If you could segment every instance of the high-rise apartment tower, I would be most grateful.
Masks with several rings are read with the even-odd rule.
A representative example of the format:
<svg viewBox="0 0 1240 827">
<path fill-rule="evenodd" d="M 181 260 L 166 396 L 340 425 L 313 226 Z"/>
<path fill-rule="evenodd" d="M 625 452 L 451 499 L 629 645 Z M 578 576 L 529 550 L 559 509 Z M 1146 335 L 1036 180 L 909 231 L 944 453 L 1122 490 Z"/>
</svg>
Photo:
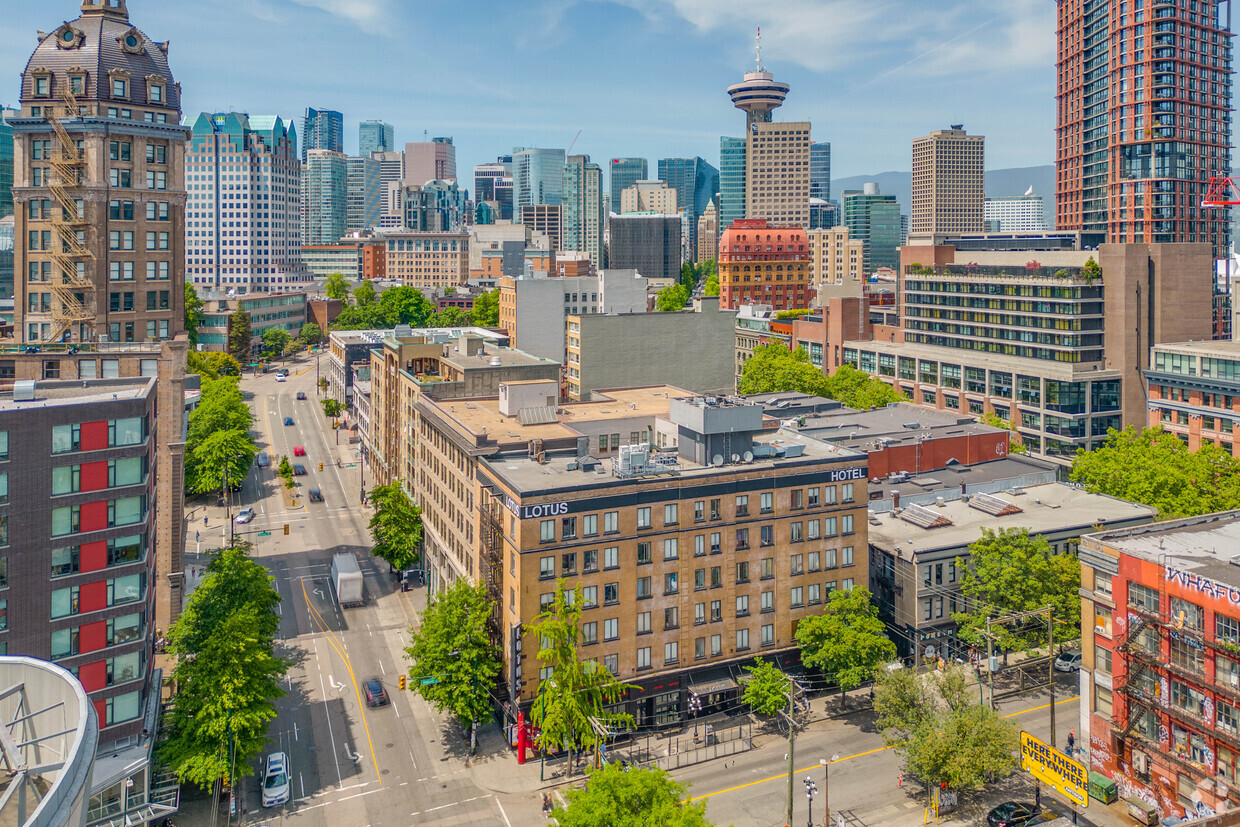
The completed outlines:
<svg viewBox="0 0 1240 827">
<path fill-rule="evenodd" d="M 307 108 L 302 120 L 301 134 L 303 141 L 300 158 L 302 163 L 306 163 L 309 149 L 321 149 L 343 154 L 343 114 L 337 111 Z"/>
<path fill-rule="evenodd" d="M 962 125 L 956 124 L 945 130 L 936 130 L 926 136 L 915 139 L 912 146 L 912 197 L 910 235 L 926 238 L 948 234 L 975 233 L 983 231 L 984 177 L 984 136 L 967 134 Z"/>
</svg>

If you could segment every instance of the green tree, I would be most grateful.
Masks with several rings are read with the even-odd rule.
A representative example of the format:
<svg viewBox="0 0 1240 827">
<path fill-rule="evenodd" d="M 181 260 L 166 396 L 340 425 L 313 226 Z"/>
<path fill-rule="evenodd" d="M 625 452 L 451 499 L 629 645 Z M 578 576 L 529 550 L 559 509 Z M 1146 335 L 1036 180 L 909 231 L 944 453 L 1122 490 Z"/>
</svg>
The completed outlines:
<svg viewBox="0 0 1240 827">
<path fill-rule="evenodd" d="M 1024 454 L 1028 451 L 1015 424 L 998 416 L 995 412 L 991 411 L 984 414 L 978 418 L 978 422 L 997 428 L 1010 431 L 1010 435 L 1008 453 Z"/>
<path fill-rule="evenodd" d="M 451 712 L 463 724 L 472 725 L 487 718 L 492 708 L 491 693 L 501 669 L 500 653 L 491 640 L 488 626 L 493 606 L 484 584 L 473 585 L 459 578 L 448 590 L 435 598 L 423 613 L 421 626 L 415 633 L 411 632 L 412 645 L 405 650 L 410 659 L 414 688 L 430 704 L 441 712 Z M 422 684 L 418 678 L 436 677 L 438 683 Z"/>
<path fill-rule="evenodd" d="M 720 295 L 720 288 L 718 274 L 713 274 L 707 277 L 703 290 L 704 296 L 714 296 L 716 297 Z"/>
<path fill-rule="evenodd" d="M 470 322 L 470 317 L 466 312 L 457 307 L 447 307 L 442 310 L 437 312 L 427 320 L 426 325 L 432 327 L 459 327 L 468 325 Z"/>
<path fill-rule="evenodd" d="M 869 591 L 862 586 L 850 589 L 833 591 L 821 614 L 807 616 L 797 625 L 796 638 L 801 650 L 802 663 L 834 677 L 841 690 L 841 701 L 846 702 L 846 692 L 872 678 L 878 668 L 894 660 L 897 654 L 895 646 L 885 635 L 885 627 L 872 603 Z"/>
<path fill-rule="evenodd" d="M 262 335 L 262 339 L 264 347 L 264 355 L 270 358 L 276 357 L 284 355 L 285 348 L 291 340 L 290 334 L 285 330 L 275 327 L 271 327 L 264 331 Z"/>
<path fill-rule="evenodd" d="M 744 667 L 750 675 L 743 694 L 743 700 L 755 712 L 762 715 L 772 715 L 787 707 L 791 684 L 790 680 L 777 666 L 759 657 L 752 666 Z"/>
<path fill-rule="evenodd" d="M 344 405 L 337 400 L 331 397 L 320 400 L 325 416 L 334 422 L 340 415 L 343 411 Z"/>
<path fill-rule="evenodd" d="M 329 383 L 326 377 L 320 377 L 318 383 L 320 391 L 324 392 L 329 388 Z"/>
<path fill-rule="evenodd" d="M 282 455 L 277 467 L 277 472 L 284 482 L 286 489 L 292 489 L 294 486 L 294 473 L 292 465 L 286 455 Z"/>
<path fill-rule="evenodd" d="M 330 273 L 327 278 L 324 285 L 324 293 L 328 298 L 335 299 L 345 302 L 349 299 L 350 286 L 346 278 L 340 273 Z"/>
<path fill-rule="evenodd" d="M 538 697 L 531 710 L 531 721 L 539 730 L 536 743 L 541 751 L 563 747 L 568 750 L 570 772 L 575 751 L 596 748 L 602 741 L 595 724 L 610 732 L 633 726 L 633 716 L 608 710 L 607 705 L 617 703 L 626 692 L 637 687 L 621 683 L 595 659 L 583 662 L 579 657 L 582 598 L 580 586 L 568 593 L 561 579 L 556 586 L 554 598 L 549 608 L 535 619 L 530 632 L 531 638 L 541 642 L 537 657 L 552 673 L 550 678 L 540 683 Z"/>
<path fill-rule="evenodd" d="M 919 674 L 914 670 L 881 670 L 876 679 L 874 704 L 878 727 L 884 739 L 904 760 L 906 772 L 922 781 L 927 790 L 944 783 L 956 789 L 980 789 L 990 777 L 1008 775 L 1015 767 L 1019 738 L 1015 727 L 986 706 L 974 704 L 968 701 L 964 671 L 954 665 L 940 673 Z"/>
<path fill-rule="evenodd" d="M 384 486 L 378 486 L 371 490 L 368 497 L 375 510 L 369 522 L 369 528 L 374 544 L 371 554 L 384 560 L 395 569 L 403 571 L 411 567 L 418 559 L 422 536 L 421 509 L 410 500 L 398 483 Z"/>
<path fill-rule="evenodd" d="M 304 343 L 308 345 L 315 345 L 321 342 L 323 338 L 323 333 L 320 327 L 314 322 L 306 322 L 300 329 L 298 338 Z"/>
<path fill-rule="evenodd" d="M 189 415 L 187 425 L 187 449 L 191 450 L 211 433 L 223 430 L 248 430 L 253 422 L 253 416 L 241 392 L 236 378 L 222 377 L 217 379 L 206 379 L 202 381 L 199 403 Z"/>
<path fill-rule="evenodd" d="M 840 365 L 828 378 L 824 386 L 824 397 L 840 401 L 845 406 L 860 410 L 883 407 L 896 402 L 902 401 L 906 398 L 888 383 L 854 368 L 849 364 Z"/>
<path fill-rule="evenodd" d="M 1178 437 L 1160 428 L 1150 428 L 1139 431 L 1131 426 L 1122 431 L 1111 430 L 1105 444 L 1091 452 L 1080 451 L 1072 464 L 1071 481 L 1083 484 L 1088 491 L 1105 494 L 1155 507 L 1161 519 L 1173 519 L 1216 512 L 1240 507 L 1240 461 L 1233 458 L 1229 451 L 1207 443 L 1195 452 L 1190 451 Z"/>
<path fill-rule="evenodd" d="M 1011 527 L 995 530 L 983 528 L 981 537 L 970 545 L 968 558 L 958 558 L 955 564 L 960 573 L 960 587 L 966 611 L 952 613 L 960 638 L 978 646 L 985 645 L 985 626 L 988 618 L 1052 607 L 1054 618 L 1059 621 L 1056 636 L 1075 637 L 1080 631 L 1080 566 L 1075 552 L 1056 554 L 1043 535 L 1030 535 L 1028 528 Z M 1016 625 L 994 624 L 991 631 L 1004 649 L 1030 648 L 1046 644 L 1046 623 L 1041 617 Z"/>
<path fill-rule="evenodd" d="M 219 489 L 222 497 L 226 494 L 225 487 L 238 487 L 248 474 L 258 450 L 248 431 L 232 429 L 213 431 L 195 446 L 186 464 L 186 486 L 191 492 L 200 494 Z"/>
<path fill-rule="evenodd" d="M 794 391 L 824 396 L 827 389 L 827 379 L 819 369 L 809 363 L 809 358 L 804 348 L 799 347 L 794 351 L 790 351 L 784 346 L 774 343 L 761 345 L 754 349 L 753 355 L 745 363 L 738 384 L 738 394 L 749 394 Z"/>
<path fill-rule="evenodd" d="M 656 295 L 656 310 L 666 312 L 677 311 L 684 308 L 690 297 L 689 291 L 681 284 L 677 283 L 664 288 Z"/>
<path fill-rule="evenodd" d="M 250 314 L 238 305 L 238 308 L 229 315 L 227 330 L 228 351 L 240 364 L 248 364 L 251 357 L 253 337 Z"/>
<path fill-rule="evenodd" d="M 204 304 L 198 295 L 191 282 L 187 282 L 184 286 L 184 322 L 191 346 L 191 353 L 198 346 L 198 330 L 205 320 Z"/>
<path fill-rule="evenodd" d="M 482 327 L 496 327 L 499 323 L 499 289 L 480 294 L 475 300 L 470 315 L 474 325 Z"/>
<path fill-rule="evenodd" d="M 190 350 L 187 359 L 187 373 L 199 373 L 203 380 L 240 376 L 241 366 L 234 357 L 227 353 L 219 352 Z"/>
<path fill-rule="evenodd" d="M 788 321 L 801 318 L 811 313 L 811 310 L 807 308 L 801 309 L 792 309 L 777 311 L 774 318 L 778 321 Z"/>
<path fill-rule="evenodd" d="M 273 702 L 284 694 L 279 684 L 289 665 L 274 654 L 274 636 L 279 626 L 275 608 L 280 599 L 267 569 L 250 559 L 246 543 L 223 550 L 208 566 L 206 576 L 188 598 L 184 611 L 168 632 L 169 650 L 176 662 L 172 677 L 177 689 L 165 719 L 166 740 L 159 747 L 160 758 L 184 781 L 207 787 L 236 775 L 249 775 L 252 759 L 265 750 L 269 725 L 278 715 Z"/>
<path fill-rule="evenodd" d="M 662 827 L 711 827 L 705 816 L 705 804 L 687 800 L 687 787 L 677 783 L 664 771 L 653 768 L 626 770 L 614 764 L 590 771 L 586 789 L 568 789 L 565 794 L 568 803 L 555 809 L 550 817 L 558 827 L 596 827 L 601 824 L 610 827 L 646 827 L 653 824 Z"/>
<path fill-rule="evenodd" d="M 363 279 L 353 291 L 353 297 L 358 307 L 364 307 L 374 303 L 376 299 L 376 291 L 371 280 Z"/>
</svg>

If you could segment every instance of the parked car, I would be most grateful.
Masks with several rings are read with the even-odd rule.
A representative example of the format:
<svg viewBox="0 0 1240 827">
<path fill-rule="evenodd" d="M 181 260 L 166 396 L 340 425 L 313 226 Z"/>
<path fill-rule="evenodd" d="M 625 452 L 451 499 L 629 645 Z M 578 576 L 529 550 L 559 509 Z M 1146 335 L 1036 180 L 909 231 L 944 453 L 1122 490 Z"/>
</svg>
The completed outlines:
<svg viewBox="0 0 1240 827">
<path fill-rule="evenodd" d="M 1082 653 L 1078 649 L 1061 653 L 1054 661 L 1054 670 L 1062 672 L 1070 672 L 1079 670 L 1082 662 Z"/>
<path fill-rule="evenodd" d="M 308 398 L 304 391 L 298 391 L 296 394 L 296 400 L 300 401 L 304 401 Z"/>
<path fill-rule="evenodd" d="M 368 706 L 372 708 L 389 704 L 389 698 L 378 677 L 372 677 L 364 680 L 364 690 Z"/>
<path fill-rule="evenodd" d="M 286 426 L 294 426 L 294 421 L 291 416 L 285 416 L 282 423 Z"/>
<path fill-rule="evenodd" d="M 309 490 L 309 498 L 311 502 L 323 502 L 323 498 L 320 489 L 314 488 Z"/>
<path fill-rule="evenodd" d="M 299 445 L 294 447 L 294 456 L 306 456 L 306 451 L 304 447 Z"/>
<path fill-rule="evenodd" d="M 301 464 L 294 464 L 293 467 L 293 472 L 295 476 L 300 476 L 307 475 L 307 470 L 305 466 Z"/>
<path fill-rule="evenodd" d="M 267 451 L 262 451 L 257 455 L 256 462 L 257 466 L 261 468 L 270 466 L 270 456 Z"/>
<path fill-rule="evenodd" d="M 1039 814 L 1039 810 L 1035 805 L 1008 801 L 1001 804 L 991 810 L 987 816 L 987 826 L 992 827 L 1024 827 L 1032 819 Z"/>
<path fill-rule="evenodd" d="M 251 507 L 245 507 L 240 510 L 235 519 L 236 524 L 245 524 L 251 522 L 255 515 L 254 509 Z"/>
<path fill-rule="evenodd" d="M 287 755 L 283 752 L 273 752 L 267 756 L 265 769 L 262 784 L 262 806 L 266 808 L 277 806 L 288 802 L 290 797 L 290 776 Z"/>
</svg>

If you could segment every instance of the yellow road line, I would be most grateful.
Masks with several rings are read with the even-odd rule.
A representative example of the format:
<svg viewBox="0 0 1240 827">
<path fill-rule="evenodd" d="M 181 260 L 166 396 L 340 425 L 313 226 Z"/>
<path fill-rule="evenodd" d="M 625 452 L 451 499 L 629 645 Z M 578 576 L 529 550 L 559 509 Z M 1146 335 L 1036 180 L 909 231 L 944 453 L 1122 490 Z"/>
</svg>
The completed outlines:
<svg viewBox="0 0 1240 827">
<path fill-rule="evenodd" d="M 304 578 L 301 583 L 305 603 L 310 612 L 311 618 L 325 635 L 330 646 L 337 652 L 350 676 L 359 705 L 359 709 L 377 779 L 382 788 L 383 783 L 365 711 L 365 706 L 350 660 L 343 650 L 343 644 L 327 627 L 320 614 L 309 600 Z"/>
<path fill-rule="evenodd" d="M 757 785 L 777 780 L 787 780 L 787 772 L 781 774 L 712 792 L 691 798 L 690 801 L 699 801 L 717 795 L 740 790 Z M 832 763 L 838 763 L 882 752 L 891 749 L 897 745 L 890 745 L 869 750 L 842 758 Z M 1049 708 L 1052 704 L 1048 704 L 1008 714 L 1000 717 L 1008 719 Z M 822 765 L 817 764 L 795 771 L 793 775 L 812 771 Z M 1075 696 L 1054 702 L 1057 705 L 1077 700 L 1080 696 Z"/>
</svg>

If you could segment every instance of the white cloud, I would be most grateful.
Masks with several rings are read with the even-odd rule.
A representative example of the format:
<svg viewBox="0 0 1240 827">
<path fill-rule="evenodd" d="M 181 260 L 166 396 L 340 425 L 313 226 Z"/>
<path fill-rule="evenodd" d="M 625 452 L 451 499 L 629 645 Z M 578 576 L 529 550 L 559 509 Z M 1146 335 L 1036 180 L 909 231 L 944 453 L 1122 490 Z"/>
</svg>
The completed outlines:
<svg viewBox="0 0 1240 827">
<path fill-rule="evenodd" d="M 400 27 L 396 25 L 396 13 L 389 0 L 291 0 L 300 5 L 320 9 L 351 22 L 369 34 L 394 36 L 395 31 Z"/>
</svg>

